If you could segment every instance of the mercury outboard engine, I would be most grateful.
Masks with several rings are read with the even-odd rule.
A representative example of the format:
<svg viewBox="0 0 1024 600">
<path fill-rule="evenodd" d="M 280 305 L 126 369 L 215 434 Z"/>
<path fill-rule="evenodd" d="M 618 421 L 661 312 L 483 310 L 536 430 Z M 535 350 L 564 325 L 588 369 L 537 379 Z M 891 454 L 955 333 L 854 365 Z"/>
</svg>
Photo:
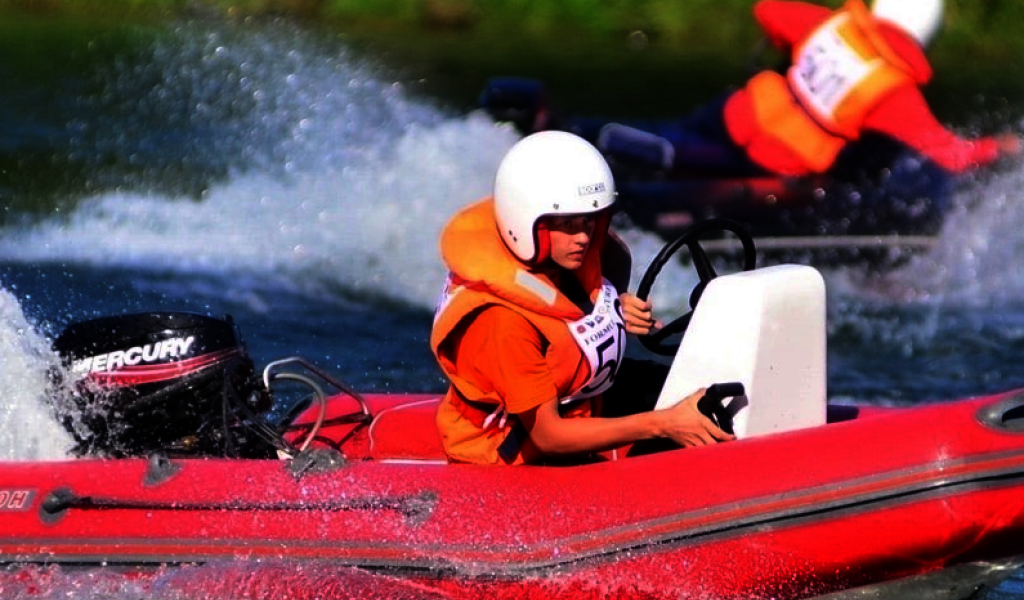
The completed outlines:
<svg viewBox="0 0 1024 600">
<path fill-rule="evenodd" d="M 257 414 L 270 408 L 270 397 L 257 380 L 252 362 L 230 317 L 222 319 L 184 312 L 155 312 L 98 318 L 69 325 L 53 344 L 71 375 L 54 373 L 54 409 L 59 420 L 78 442 L 77 454 L 120 457 L 149 455 L 156 452 L 181 456 L 220 456 L 263 458 L 274 456 L 274 434 Z"/>
</svg>

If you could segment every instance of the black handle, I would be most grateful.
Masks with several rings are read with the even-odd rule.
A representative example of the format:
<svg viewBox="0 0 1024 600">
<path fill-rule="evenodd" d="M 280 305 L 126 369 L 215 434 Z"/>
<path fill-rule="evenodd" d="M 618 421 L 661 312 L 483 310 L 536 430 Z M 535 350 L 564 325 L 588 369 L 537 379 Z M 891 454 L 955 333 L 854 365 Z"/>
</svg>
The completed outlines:
<svg viewBox="0 0 1024 600">
<path fill-rule="evenodd" d="M 704 395 L 697 403 L 698 410 L 714 422 L 720 428 L 727 433 L 733 433 L 730 417 L 721 413 L 723 399 L 745 395 L 744 385 L 739 382 L 725 382 L 710 385 L 706 390 Z"/>
</svg>

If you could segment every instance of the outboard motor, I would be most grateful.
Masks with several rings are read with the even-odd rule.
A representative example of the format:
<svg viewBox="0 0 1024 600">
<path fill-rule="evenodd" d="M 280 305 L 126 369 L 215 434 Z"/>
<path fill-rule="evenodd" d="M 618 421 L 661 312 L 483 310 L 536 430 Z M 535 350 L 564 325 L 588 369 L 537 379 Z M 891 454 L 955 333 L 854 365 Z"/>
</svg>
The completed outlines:
<svg viewBox="0 0 1024 600">
<path fill-rule="evenodd" d="M 65 374 L 54 373 L 54 409 L 59 420 L 78 442 L 77 454 L 120 457 L 146 455 L 157 452 L 181 456 L 223 456 L 261 458 L 274 456 L 274 435 L 257 414 L 270 408 L 270 396 L 260 385 L 252 362 L 230 317 L 222 319 L 184 312 L 155 312 L 99 318 L 69 325 L 53 344 L 71 374 L 68 382 Z"/>
</svg>

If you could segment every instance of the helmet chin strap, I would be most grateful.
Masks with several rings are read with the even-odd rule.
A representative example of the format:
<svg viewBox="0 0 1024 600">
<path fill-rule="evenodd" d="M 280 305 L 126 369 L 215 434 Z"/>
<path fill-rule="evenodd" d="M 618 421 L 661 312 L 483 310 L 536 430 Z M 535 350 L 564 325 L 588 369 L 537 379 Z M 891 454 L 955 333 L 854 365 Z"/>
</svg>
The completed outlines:
<svg viewBox="0 0 1024 600">
<path fill-rule="evenodd" d="M 542 218 L 535 224 L 534 239 L 536 251 L 533 259 L 528 263 L 533 266 L 539 265 L 546 261 L 551 255 L 550 231 Z"/>
</svg>

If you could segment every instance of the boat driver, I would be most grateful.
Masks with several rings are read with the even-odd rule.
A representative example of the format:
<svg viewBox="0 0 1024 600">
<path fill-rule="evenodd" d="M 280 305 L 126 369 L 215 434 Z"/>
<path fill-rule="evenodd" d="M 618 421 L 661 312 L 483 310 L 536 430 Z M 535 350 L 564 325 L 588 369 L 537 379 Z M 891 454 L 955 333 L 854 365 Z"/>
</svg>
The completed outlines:
<svg viewBox="0 0 1024 600">
<path fill-rule="evenodd" d="M 642 440 L 666 440 L 683 447 L 705 445 L 733 439 L 696 409 L 704 390 L 696 390 L 671 409 L 651 410 L 667 370 L 661 363 L 624 359 L 626 333 L 647 334 L 656 326 L 651 304 L 627 292 L 628 269 L 610 267 L 618 249 L 628 257 L 628 251 L 609 227 L 616 191 L 611 172 L 601 153 L 586 140 L 567 132 L 545 131 L 528 136 L 513 146 L 498 166 L 492 196 L 461 209 L 445 227 L 440 240 L 442 258 L 450 271 L 438 305 L 431 338 L 432 349 L 451 385 L 438 409 L 436 420 L 448 459 L 455 463 L 506 464 L 575 462 Z M 616 273 L 618 288 L 607 278 Z"/>
<path fill-rule="evenodd" d="M 754 13 L 772 45 L 791 52 L 791 65 L 785 74 L 766 70 L 754 76 L 724 107 L 725 124 L 733 141 L 745 149 L 752 161 L 773 172 L 797 176 L 829 170 L 842 148 L 868 130 L 900 141 L 951 172 L 963 172 L 1020 152 L 1020 140 L 1012 135 L 967 140 L 944 128 L 932 114 L 920 90 L 933 74 L 924 52 L 936 35 L 943 19 L 943 0 L 875 0 L 870 10 L 859 0 L 849 0 L 836 11 L 809 3 L 778 0 L 763 0 L 755 6 Z"/>
<path fill-rule="evenodd" d="M 765 68 L 750 78 L 742 88 L 730 91 L 685 118 L 657 123 L 609 123 L 594 119 L 577 121 L 565 128 L 591 140 L 608 156 L 642 156 L 653 166 L 664 169 L 715 169 L 744 174 L 804 176 L 829 172 L 843 150 L 866 134 L 877 135 L 908 147 L 950 173 L 962 173 L 1021 155 L 1021 139 L 1011 133 L 975 138 L 962 137 L 941 124 L 933 114 L 921 90 L 933 75 L 925 52 L 942 26 L 943 0 L 874 0 L 870 9 L 860 0 L 849 0 L 837 10 L 807 2 L 788 0 L 759 0 L 752 11 L 768 42 L 788 55 L 788 68 L 781 72 Z"/>
</svg>

